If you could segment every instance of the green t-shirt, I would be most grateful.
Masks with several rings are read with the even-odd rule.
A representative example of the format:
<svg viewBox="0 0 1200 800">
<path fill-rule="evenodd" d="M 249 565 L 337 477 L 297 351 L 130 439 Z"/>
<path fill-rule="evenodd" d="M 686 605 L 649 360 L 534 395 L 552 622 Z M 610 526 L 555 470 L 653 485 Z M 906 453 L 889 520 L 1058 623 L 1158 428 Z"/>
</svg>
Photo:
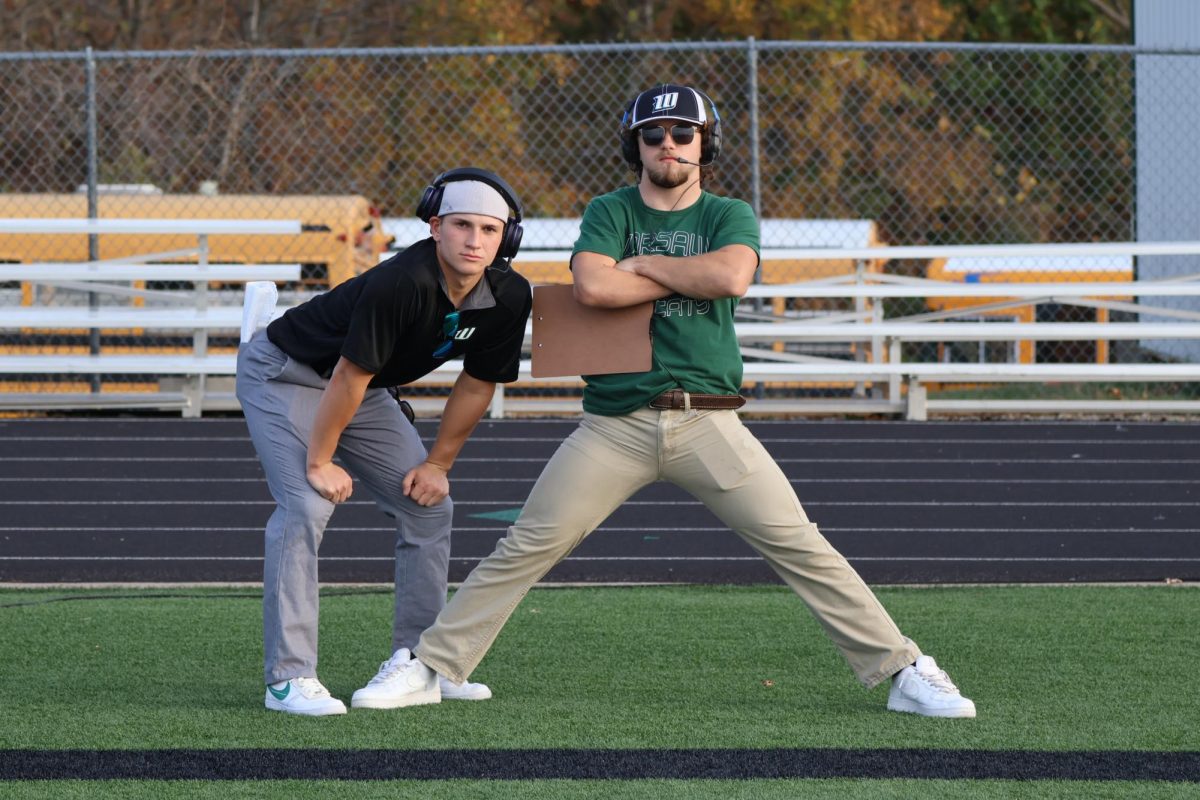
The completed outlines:
<svg viewBox="0 0 1200 800">
<path fill-rule="evenodd" d="M 692 393 L 737 394 L 741 387 L 743 366 L 733 324 L 738 297 L 704 301 L 676 294 L 657 301 L 652 319 L 653 363 L 648 372 L 583 376 L 586 384 L 583 401 L 585 411 L 610 417 L 630 413 L 663 392 L 678 387 Z M 731 244 L 743 244 L 759 252 L 759 226 L 751 207 L 743 201 L 703 192 L 699 200 L 685 209 L 667 212 L 650 209 L 643 203 L 637 186 L 628 186 L 591 200 L 582 218 L 580 234 L 572 253 L 584 251 L 606 255 L 618 261 L 634 255 L 651 254 L 690 256 L 706 253 Z"/>
</svg>

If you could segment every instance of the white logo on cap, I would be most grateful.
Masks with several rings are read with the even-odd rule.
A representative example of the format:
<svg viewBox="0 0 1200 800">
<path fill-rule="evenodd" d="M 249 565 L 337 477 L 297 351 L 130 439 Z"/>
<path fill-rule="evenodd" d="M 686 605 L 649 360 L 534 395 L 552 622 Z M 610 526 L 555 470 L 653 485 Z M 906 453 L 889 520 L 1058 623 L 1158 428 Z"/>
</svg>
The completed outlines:
<svg viewBox="0 0 1200 800">
<path fill-rule="evenodd" d="M 670 92 L 656 96 L 653 101 L 653 111 L 659 112 L 675 108 L 678 102 L 678 92 Z"/>
</svg>

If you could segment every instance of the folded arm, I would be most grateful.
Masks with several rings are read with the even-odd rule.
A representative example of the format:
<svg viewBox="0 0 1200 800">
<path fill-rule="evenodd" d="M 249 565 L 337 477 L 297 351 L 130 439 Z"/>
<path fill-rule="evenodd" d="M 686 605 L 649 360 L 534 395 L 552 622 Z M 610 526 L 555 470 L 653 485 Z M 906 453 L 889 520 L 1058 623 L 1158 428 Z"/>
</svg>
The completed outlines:
<svg viewBox="0 0 1200 800">
<path fill-rule="evenodd" d="M 585 305 L 600 307 L 620 308 L 677 294 L 698 299 L 712 299 L 743 296 L 751 283 L 759 261 L 756 252 L 746 245 L 732 244 L 707 253 L 693 256 L 644 255 L 629 257 L 618 262 L 608 256 L 586 251 L 576 253 L 572 260 L 576 298 Z"/>
</svg>

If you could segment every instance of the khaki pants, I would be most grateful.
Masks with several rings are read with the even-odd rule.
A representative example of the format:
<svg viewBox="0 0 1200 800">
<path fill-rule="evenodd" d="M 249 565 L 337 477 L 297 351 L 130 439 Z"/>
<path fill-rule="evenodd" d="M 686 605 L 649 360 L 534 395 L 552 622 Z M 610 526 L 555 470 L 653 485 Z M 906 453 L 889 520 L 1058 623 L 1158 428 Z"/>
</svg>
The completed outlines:
<svg viewBox="0 0 1200 800">
<path fill-rule="evenodd" d="M 862 579 L 808 520 L 785 474 L 733 411 L 658 410 L 646 408 L 618 418 L 586 414 L 581 425 L 565 440 L 543 470 L 515 524 L 494 550 L 472 572 L 419 642 L 415 651 L 426 665 L 457 682 L 466 679 L 485 655 L 499 631 L 528 590 L 637 490 L 657 480 L 668 480 L 693 494 L 757 551 L 808 606 L 866 687 L 878 684 L 916 659 L 921 650 L 902 634 Z"/>
</svg>

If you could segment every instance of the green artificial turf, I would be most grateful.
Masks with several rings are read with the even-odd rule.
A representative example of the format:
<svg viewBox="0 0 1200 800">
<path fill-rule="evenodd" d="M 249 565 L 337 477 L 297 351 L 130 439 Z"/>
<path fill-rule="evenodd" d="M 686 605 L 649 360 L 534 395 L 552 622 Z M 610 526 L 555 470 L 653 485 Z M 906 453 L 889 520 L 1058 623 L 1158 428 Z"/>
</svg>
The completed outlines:
<svg viewBox="0 0 1200 800">
<path fill-rule="evenodd" d="M 937 659 L 980 708 L 976 721 L 934 721 L 883 712 L 887 687 L 864 691 L 800 602 L 787 589 L 691 587 L 536 589 L 524 600 L 473 677 L 491 684 L 496 699 L 314 720 L 267 713 L 262 709 L 260 606 L 257 597 L 222 597 L 247 591 L 189 590 L 190 598 L 94 599 L 0 608 L 6 646 L 0 654 L 0 671 L 15 690 L 6 699 L 0 748 L 323 747 L 485 748 L 490 747 L 929 747 L 1194 750 L 1200 746 L 1193 681 L 1200 593 L 1191 587 L 1078 587 L 884 588 L 877 593 L 903 631 Z M 322 596 L 320 677 L 336 696 L 348 698 L 389 654 L 391 601 L 388 591 L 353 594 L 334 588 Z M 71 596 L 70 592 L 3 591 L 0 604 Z"/>
<path fill-rule="evenodd" d="M 864 691 L 798 598 L 782 587 L 667 587 L 534 589 L 522 603 L 473 677 L 492 685 L 495 699 L 380 712 L 353 710 L 343 717 L 299 718 L 263 710 L 259 600 L 254 589 L 92 590 L 0 590 L 0 671 L 6 687 L 0 749 L 328 748 L 335 749 L 564 748 L 939 748 L 997 750 L 1200 750 L 1200 704 L 1193 691 L 1200 595 L 1195 586 L 883 587 L 876 592 L 902 629 L 943 666 L 980 710 L 975 720 L 935 720 L 885 712 L 887 685 Z M 335 695 L 347 700 L 389 654 L 391 593 L 333 587 L 322 592 L 320 677 Z M 661 797 L 908 796 L 904 781 L 506 781 L 504 797 Z M 109 782 L 103 790 L 125 796 L 311 796 L 279 783 Z M 1181 797 L 1196 789 L 1196 784 L 1046 782 L 1032 796 L 1109 797 Z M 16 797 L 96 796 L 100 783 L 0 783 L 0 794 L 20 788 Z M 487 796 L 488 781 L 421 782 L 425 797 Z M 969 780 L 938 796 L 1011 797 L 1011 783 Z M 365 783 L 346 796 L 392 796 L 405 782 Z"/>
</svg>

